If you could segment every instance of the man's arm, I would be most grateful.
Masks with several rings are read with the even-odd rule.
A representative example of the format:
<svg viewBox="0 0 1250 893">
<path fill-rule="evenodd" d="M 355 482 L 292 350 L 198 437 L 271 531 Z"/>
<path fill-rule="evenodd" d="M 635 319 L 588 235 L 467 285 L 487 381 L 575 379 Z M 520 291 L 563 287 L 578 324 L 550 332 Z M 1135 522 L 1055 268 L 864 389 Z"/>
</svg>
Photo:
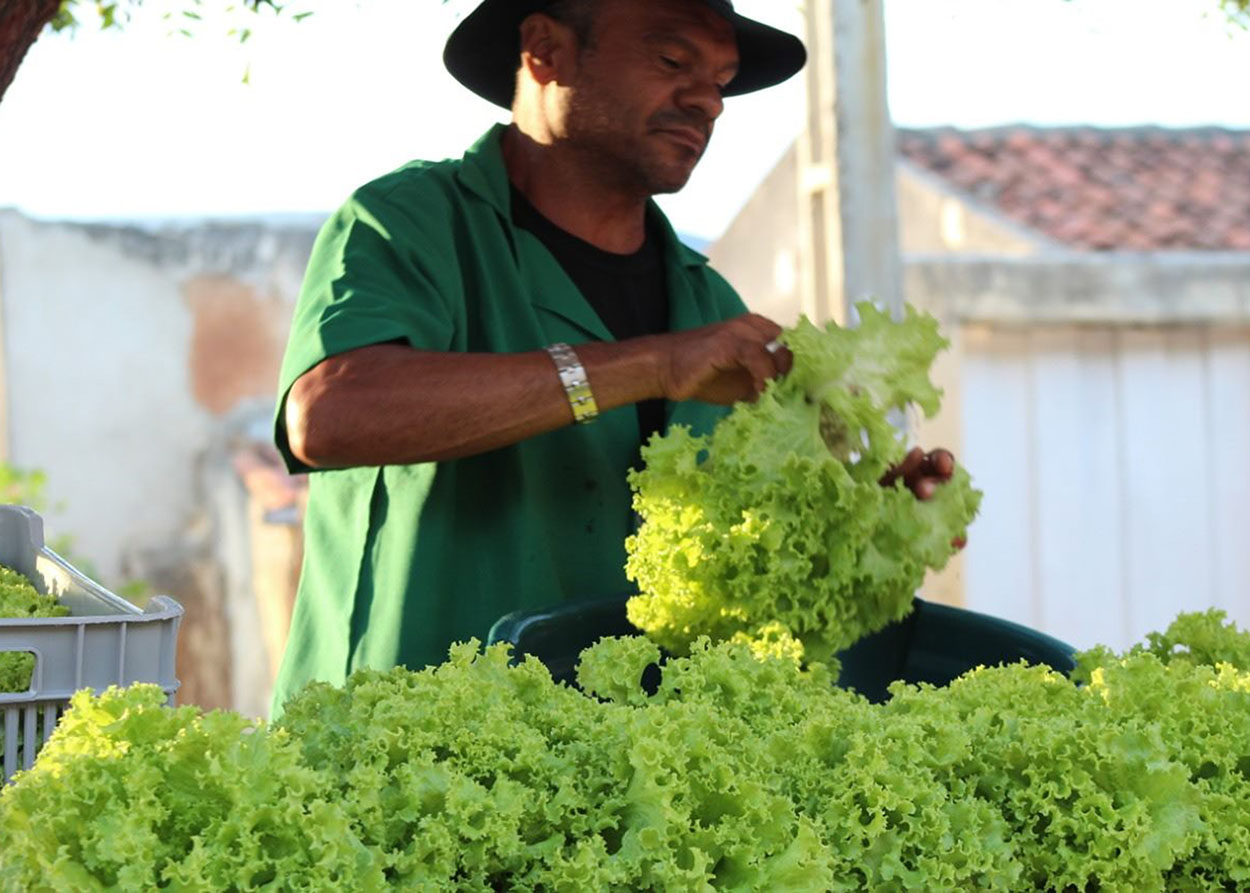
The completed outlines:
<svg viewBox="0 0 1250 893">
<path fill-rule="evenodd" d="M 544 350 L 512 354 L 467 354 L 416 350 L 399 344 L 381 344 L 350 351 L 325 360 L 296 380 L 286 400 L 285 421 L 291 451 L 296 458 L 314 468 L 403 464 L 461 458 L 503 447 L 571 423 L 573 415 L 551 359 Z M 756 397 L 770 378 L 789 370 L 789 353 L 767 349 L 782 330 L 775 323 L 752 313 L 698 329 L 608 343 L 589 343 L 575 346 L 601 411 L 652 398 L 695 399 L 724 404 Z"/>
</svg>

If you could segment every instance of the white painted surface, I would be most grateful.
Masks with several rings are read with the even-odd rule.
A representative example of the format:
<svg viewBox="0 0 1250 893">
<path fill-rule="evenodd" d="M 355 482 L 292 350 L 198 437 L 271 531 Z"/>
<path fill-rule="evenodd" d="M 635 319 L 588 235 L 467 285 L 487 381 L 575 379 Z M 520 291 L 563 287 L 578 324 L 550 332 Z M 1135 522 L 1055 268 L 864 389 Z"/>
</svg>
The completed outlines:
<svg viewBox="0 0 1250 893">
<path fill-rule="evenodd" d="M 1033 529 L 1030 471 L 1034 444 L 1030 403 L 1021 397 L 1029 391 L 1029 367 L 1023 359 L 1024 337 L 1006 334 L 978 350 L 973 345 L 981 341 L 972 332 L 966 344 L 964 375 L 965 424 L 963 464 L 971 471 L 976 486 L 984 492 L 980 515 L 970 530 L 965 557 L 966 602 L 969 607 L 1036 626 L 1036 586 L 1031 549 Z"/>
<path fill-rule="evenodd" d="M 1129 332 L 1122 338 L 1119 354 L 1119 382 L 1122 411 L 1120 426 L 1123 478 L 1125 572 L 1129 590 L 1128 623 L 1130 636 L 1135 639 L 1165 626 L 1179 610 L 1208 607 L 1212 602 L 1209 470 L 1206 461 L 1208 440 L 1213 433 L 1206 424 L 1202 344 L 1186 332 Z"/>
<path fill-rule="evenodd" d="M 232 337 L 226 325 L 261 325 L 272 315 L 285 327 L 315 230 L 306 221 L 206 221 L 157 230 L 38 221 L 0 209 L 0 304 L 5 363 L 1 370 L 8 401 L 7 459 L 20 468 L 45 470 L 50 508 L 45 514 L 49 536 L 72 534 L 76 553 L 89 558 L 106 584 L 119 584 L 132 572 L 123 566 L 128 556 L 203 551 L 213 536 L 202 468 L 211 441 L 233 432 L 231 411 L 255 400 L 269 405 L 273 397 L 224 391 L 237 402 L 223 408 L 205 400 L 202 392 L 219 382 L 224 370 L 206 361 Z M 239 289 L 251 289 L 258 298 L 256 316 L 228 320 L 196 335 L 197 313 L 211 321 L 213 307 L 227 305 Z M 202 278 L 213 283 L 192 295 L 188 285 Z M 195 382 L 196 343 L 201 366 Z"/>
<path fill-rule="evenodd" d="M 1250 352 L 1250 333 L 1197 327 L 1157 329 L 1062 328 L 970 329 L 965 340 L 964 397 L 965 461 L 986 497 L 966 552 L 967 606 L 1036 627 L 1081 648 L 1100 642 L 1120 649 L 1167 625 L 1179 612 L 1221 607 L 1242 625 L 1250 623 L 1250 557 L 1244 541 L 1250 522 Z"/>
<path fill-rule="evenodd" d="M 9 459 L 16 467 L 45 469 L 52 508 L 47 518 L 49 536 L 73 531 L 76 551 L 91 558 L 104 580 L 115 581 L 122 577 L 121 556 L 128 547 L 164 543 L 184 527 L 196 499 L 192 459 L 205 443 L 211 419 L 190 397 L 187 357 L 192 322 L 173 272 L 90 237 L 80 228 L 39 223 L 12 213 L 0 215 L 0 245 L 3 249 L 4 303 L 9 415 Z"/>
<path fill-rule="evenodd" d="M 1101 628 L 1109 605 L 1121 605 L 1123 596 L 1117 550 L 1108 548 L 1101 534 L 1120 525 L 1119 481 L 1116 472 L 1115 416 L 1105 410 L 1114 404 L 1112 335 L 1101 333 L 1075 333 L 1075 339 L 1061 334 L 1049 337 L 1045 331 L 1034 334 L 1030 398 L 1035 412 L 1034 490 L 1038 588 L 1034 622 L 1067 642 L 1080 637 L 1088 630 Z"/>
<path fill-rule="evenodd" d="M 1211 397 L 1208 403 L 1210 426 L 1217 434 L 1208 440 L 1210 477 L 1213 491 L 1218 497 L 1212 505 L 1214 604 L 1245 618 L 1250 597 L 1250 455 L 1246 452 L 1250 439 L 1250 353 L 1242 339 L 1223 333 L 1212 335 L 1207 357 L 1207 375 Z"/>
</svg>

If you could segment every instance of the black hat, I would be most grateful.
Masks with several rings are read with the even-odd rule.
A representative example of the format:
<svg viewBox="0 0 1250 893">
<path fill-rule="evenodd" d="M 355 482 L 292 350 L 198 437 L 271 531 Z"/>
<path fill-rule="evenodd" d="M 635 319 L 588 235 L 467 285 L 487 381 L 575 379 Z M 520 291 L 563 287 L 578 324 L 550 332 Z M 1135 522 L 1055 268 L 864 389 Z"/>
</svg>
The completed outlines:
<svg viewBox="0 0 1250 893">
<path fill-rule="evenodd" d="M 471 91 L 499 106 L 510 108 L 513 101 L 520 49 L 520 25 L 526 17 L 551 5 L 555 0 L 483 0 L 474 11 L 462 20 L 450 36 L 444 50 L 444 62 L 449 72 Z M 781 83 L 801 69 L 807 57 L 802 41 L 792 35 L 736 13 L 730 0 L 702 0 L 733 26 L 737 38 L 740 69 L 725 91 L 726 96 L 745 94 Z"/>
</svg>

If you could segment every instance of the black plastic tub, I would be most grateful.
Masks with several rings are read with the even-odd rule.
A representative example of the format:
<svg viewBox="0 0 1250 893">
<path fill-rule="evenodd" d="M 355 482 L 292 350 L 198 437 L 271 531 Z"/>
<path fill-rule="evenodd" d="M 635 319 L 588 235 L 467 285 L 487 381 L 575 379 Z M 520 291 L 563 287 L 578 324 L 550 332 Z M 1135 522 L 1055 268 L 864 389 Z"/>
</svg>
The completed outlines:
<svg viewBox="0 0 1250 893">
<path fill-rule="evenodd" d="M 895 681 L 944 685 L 976 666 L 1024 662 L 1046 665 L 1066 675 L 1075 667 L 1074 649 L 1068 644 L 1025 626 L 966 609 L 916 599 L 910 615 L 863 639 L 838 654 L 842 667 L 838 685 L 855 690 L 876 703 L 888 699 L 888 686 Z M 555 680 L 573 683 L 580 652 L 603 637 L 636 635 L 640 632 L 627 620 L 625 606 L 629 594 L 531 611 L 514 612 L 499 619 L 490 630 L 489 643 L 511 642 L 517 655 L 535 655 L 545 664 Z"/>
</svg>

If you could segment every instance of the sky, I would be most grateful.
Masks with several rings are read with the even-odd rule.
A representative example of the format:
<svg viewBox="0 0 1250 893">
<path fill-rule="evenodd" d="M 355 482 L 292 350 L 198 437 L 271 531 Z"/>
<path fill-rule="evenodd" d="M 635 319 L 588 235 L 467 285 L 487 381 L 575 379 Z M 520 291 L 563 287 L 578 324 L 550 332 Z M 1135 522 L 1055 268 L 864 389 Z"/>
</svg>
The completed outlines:
<svg viewBox="0 0 1250 893">
<path fill-rule="evenodd" d="M 193 40 L 172 34 L 150 0 L 123 32 L 82 29 L 75 36 L 46 34 L 35 44 L 0 106 L 0 204 L 45 219 L 156 219 L 328 213 L 359 185 L 411 159 L 456 156 L 504 113 L 465 91 L 442 69 L 441 45 L 470 0 L 443 5 L 434 0 L 291 0 L 316 13 L 304 20 L 252 17 L 253 37 L 242 46 L 224 36 L 230 22 L 208 19 Z M 1208 0 L 885 0 L 890 112 L 896 124 L 904 127 L 1086 124 L 1250 127 L 1250 34 L 1230 27 Z M 805 99 L 801 76 L 771 90 L 729 100 L 707 154 L 685 191 L 660 200 L 678 230 L 702 240 L 717 238 L 800 131 Z M 737 10 L 796 33 L 803 27 L 796 0 L 737 0 Z"/>
</svg>

